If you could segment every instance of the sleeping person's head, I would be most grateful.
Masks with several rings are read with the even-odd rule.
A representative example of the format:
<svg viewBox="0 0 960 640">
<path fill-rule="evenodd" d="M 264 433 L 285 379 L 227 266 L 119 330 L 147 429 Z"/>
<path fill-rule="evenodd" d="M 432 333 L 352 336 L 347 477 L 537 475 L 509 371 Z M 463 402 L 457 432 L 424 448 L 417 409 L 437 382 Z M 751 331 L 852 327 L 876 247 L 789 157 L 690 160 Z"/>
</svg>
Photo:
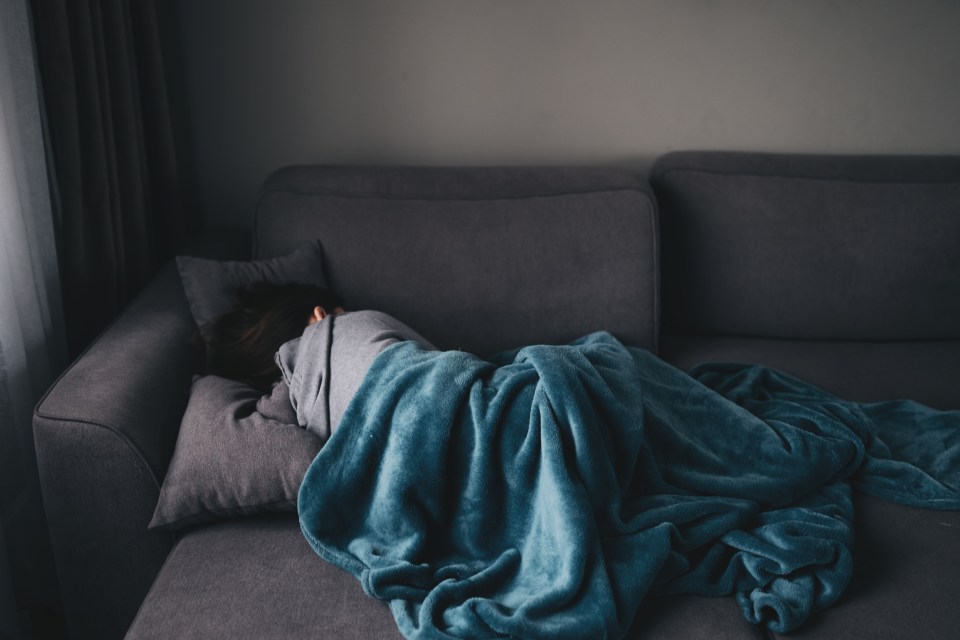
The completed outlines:
<svg viewBox="0 0 960 640">
<path fill-rule="evenodd" d="M 207 373 L 238 380 L 267 391 L 280 374 L 274 362 L 274 355 L 282 344 L 300 336 L 308 325 L 323 319 L 328 314 L 341 310 L 342 302 L 335 293 L 318 286 L 303 284 L 276 284 L 258 282 L 240 289 L 233 309 L 205 327 L 207 342 Z"/>
</svg>

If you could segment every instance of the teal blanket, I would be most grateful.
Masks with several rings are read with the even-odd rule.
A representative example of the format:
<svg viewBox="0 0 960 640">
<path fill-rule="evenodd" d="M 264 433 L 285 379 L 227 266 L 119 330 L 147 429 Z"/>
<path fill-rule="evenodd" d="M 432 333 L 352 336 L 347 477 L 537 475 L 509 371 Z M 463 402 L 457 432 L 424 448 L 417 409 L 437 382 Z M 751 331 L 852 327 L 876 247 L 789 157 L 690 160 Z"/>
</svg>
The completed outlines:
<svg viewBox="0 0 960 640">
<path fill-rule="evenodd" d="M 644 597 L 650 593 L 735 594 L 747 619 L 778 632 L 794 629 L 812 613 L 836 601 L 851 578 L 852 488 L 902 503 L 936 509 L 960 509 L 960 412 L 938 412 L 908 401 L 865 405 L 843 401 L 801 381 L 765 368 L 734 365 L 703 366 L 685 374 L 641 349 L 624 347 L 607 333 L 594 333 L 568 346 L 532 346 L 486 361 L 462 352 L 428 352 L 411 343 L 394 344 L 378 357 L 339 427 L 308 469 L 298 498 L 303 534 L 321 557 L 357 576 L 367 594 L 388 602 L 402 633 L 409 638 L 620 638 L 626 634 Z"/>
</svg>

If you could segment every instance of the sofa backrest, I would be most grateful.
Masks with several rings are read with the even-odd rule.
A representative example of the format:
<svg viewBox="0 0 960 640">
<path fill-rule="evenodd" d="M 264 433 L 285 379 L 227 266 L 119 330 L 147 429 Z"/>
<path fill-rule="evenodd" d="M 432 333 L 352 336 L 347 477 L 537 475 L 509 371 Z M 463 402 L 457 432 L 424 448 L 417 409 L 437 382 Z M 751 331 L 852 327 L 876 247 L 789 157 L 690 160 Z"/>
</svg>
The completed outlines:
<svg viewBox="0 0 960 640">
<path fill-rule="evenodd" d="M 960 157 L 868 157 L 686 152 L 670 154 L 658 160 L 651 175 L 662 218 L 663 320 L 665 331 L 709 335 L 741 335 L 785 338 L 859 340 L 960 339 Z"/>
<path fill-rule="evenodd" d="M 960 408 L 960 237 L 960 157 L 830 156 L 744 153 L 682 152 L 658 158 L 649 177 L 658 201 L 661 226 L 662 356 L 684 367 L 710 359 L 763 363 L 799 375 L 846 397 L 867 401 L 907 397 L 945 408 Z"/>
<path fill-rule="evenodd" d="M 304 241 L 317 238 L 322 241 L 328 281 L 346 300 L 348 308 L 376 308 L 395 315 L 442 348 L 457 348 L 480 354 L 535 343 L 562 343 L 603 328 L 627 343 L 653 349 L 657 343 L 658 306 L 657 221 L 655 203 L 644 178 L 622 170 L 564 168 L 378 168 L 299 166 L 282 169 L 270 176 L 261 190 L 255 217 L 254 258 L 284 255 Z"/>
</svg>

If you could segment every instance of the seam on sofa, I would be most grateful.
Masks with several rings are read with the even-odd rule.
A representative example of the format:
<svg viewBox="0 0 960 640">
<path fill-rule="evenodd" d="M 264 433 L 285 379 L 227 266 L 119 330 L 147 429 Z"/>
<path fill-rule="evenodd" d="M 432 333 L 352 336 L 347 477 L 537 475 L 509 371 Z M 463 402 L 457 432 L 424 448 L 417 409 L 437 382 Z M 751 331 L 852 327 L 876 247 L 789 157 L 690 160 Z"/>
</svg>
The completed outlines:
<svg viewBox="0 0 960 640">
<path fill-rule="evenodd" d="M 602 178 L 591 180 L 593 185 L 570 190 L 558 184 L 551 193 L 541 186 L 534 191 L 519 190 L 515 193 L 494 191 L 476 198 L 481 199 L 501 199 L 548 195 L 562 195 L 597 192 L 612 190 L 642 190 L 647 185 L 642 173 L 623 167 L 557 166 L 544 165 L 468 166 L 439 166 L 343 165 L 301 164 L 282 167 L 270 173 L 261 187 L 260 195 L 275 192 L 325 193 L 330 187 L 321 185 L 312 190 L 298 187 L 303 175 L 344 173 L 357 177 L 401 173 L 397 182 L 407 182 L 410 177 L 414 178 L 441 173 L 455 177 L 470 173 L 481 173 L 486 175 L 480 180 L 489 180 L 490 176 L 495 180 L 508 174 L 524 178 L 536 175 L 576 174 L 580 176 L 590 175 Z M 456 194 L 439 195 L 414 193 L 409 195 L 396 195 L 390 197 L 401 198 L 446 200 L 459 198 Z M 299 177 L 285 185 L 272 186 L 279 176 L 300 173 Z M 620 177 L 619 181 L 611 180 L 613 176 Z M 467 199 L 471 196 L 460 196 L 460 199 Z M 367 195 L 361 192 L 358 197 Z"/>
<path fill-rule="evenodd" d="M 170 561 L 172 556 L 183 540 L 182 536 L 175 532 L 164 532 L 169 534 L 174 538 L 174 542 L 167 554 L 157 573 L 154 577 L 146 594 L 138 607 L 137 611 L 130 624 L 125 631 L 126 636 L 131 629 L 135 627 L 147 602 L 150 601 L 153 592 L 157 584 L 157 579 L 163 572 Z"/>
<path fill-rule="evenodd" d="M 396 200 L 434 202 L 472 202 L 476 201 L 517 200 L 590 194 L 611 193 L 626 191 L 645 193 L 643 187 L 638 186 L 610 187 L 591 189 L 569 190 L 539 193 L 535 192 L 516 194 L 494 194 L 472 196 L 452 194 L 451 196 L 418 194 L 402 195 L 403 194 L 389 195 L 372 193 L 357 194 L 324 189 L 315 190 L 287 188 L 264 189 L 258 197 L 257 204 L 258 209 L 263 198 L 269 195 L 280 193 L 288 193 L 296 195 L 315 195 L 346 198 Z"/>
<path fill-rule="evenodd" d="M 671 151 L 656 157 L 648 173 L 652 184 L 659 177 L 674 171 L 697 171 L 708 174 L 765 177 L 803 178 L 815 180 L 832 180 L 868 184 L 878 183 L 899 184 L 954 184 L 960 182 L 960 154 L 894 153 L 875 155 L 821 152 L 730 151 L 691 149 Z"/>
<path fill-rule="evenodd" d="M 98 422 L 73 418 L 65 418 L 51 415 L 40 412 L 38 407 L 34 413 L 35 416 L 47 421 L 63 424 L 68 424 L 70 423 L 98 427 L 114 435 L 118 440 L 126 445 L 134 455 L 134 459 L 138 465 L 145 469 L 149 476 L 153 480 L 155 487 L 159 490 L 161 484 L 157 476 L 146 460 L 139 448 L 119 429 Z"/>
<path fill-rule="evenodd" d="M 38 414 L 42 405 L 65 376 L 99 343 L 101 339 L 117 325 L 125 315 L 139 300 L 145 296 L 149 287 L 167 266 L 172 264 L 173 260 L 169 260 L 155 271 L 148 282 L 120 311 L 90 342 L 58 376 L 50 385 L 35 405 L 34 413 Z M 57 416 L 45 416 L 55 419 L 64 419 Z"/>
<path fill-rule="evenodd" d="M 139 447 L 124 433 L 118 428 L 113 426 L 94 421 L 56 415 L 43 412 L 43 405 L 59 384 L 94 346 L 104 334 L 119 321 L 120 315 L 113 321 L 91 343 L 57 378 L 47 389 L 34 407 L 33 415 L 42 419 L 63 424 L 73 423 L 99 427 L 113 434 L 130 449 L 138 463 L 144 467 L 159 490 L 160 484 L 156 474 L 147 461 Z"/>
<path fill-rule="evenodd" d="M 321 196 L 348 199 L 417 202 L 471 202 L 524 200 L 593 194 L 632 192 L 644 196 L 651 208 L 651 213 L 656 211 L 655 197 L 649 190 L 638 186 L 617 188 L 576 190 L 552 193 L 528 194 L 512 196 L 442 197 L 425 197 L 420 195 L 408 196 L 390 196 L 374 194 L 349 194 L 323 190 L 318 191 L 283 188 L 262 190 L 258 195 L 255 206 L 252 232 L 253 240 L 252 255 L 254 259 L 259 259 L 259 230 L 262 203 L 269 196 L 277 194 L 287 194 L 303 196 Z"/>
<path fill-rule="evenodd" d="M 141 299 L 146 296 L 149 287 L 173 261 L 168 260 L 155 271 L 151 279 L 124 307 L 104 329 L 100 331 L 82 351 L 57 377 L 46 390 L 34 406 L 33 416 L 48 420 L 60 422 L 71 422 L 101 427 L 113 433 L 126 443 L 140 463 L 144 465 L 159 489 L 160 484 L 154 472 L 139 447 L 117 427 L 90 420 L 84 420 L 75 418 L 44 413 L 43 405 L 65 377 L 76 367 L 91 350 L 95 348 L 103 337 L 119 324 L 128 311 Z"/>
<path fill-rule="evenodd" d="M 78 364 L 97 343 L 103 335 L 107 333 L 120 319 L 124 312 L 120 313 L 74 360 L 56 379 L 46 390 L 34 407 L 33 417 L 63 424 L 73 423 L 99 427 L 113 434 L 130 449 L 138 463 L 145 468 L 158 489 L 160 485 L 157 476 L 147 461 L 139 447 L 117 427 L 90 420 L 79 419 L 75 417 L 67 417 L 44 412 L 43 405 L 61 382 Z"/>
<path fill-rule="evenodd" d="M 668 331 L 661 334 L 665 337 L 671 337 L 705 339 L 732 339 L 802 343 L 848 344 L 875 345 L 905 344 L 928 343 L 932 344 L 941 343 L 960 343 L 960 336 L 942 338 L 896 338 L 874 339 L 828 338 L 806 338 L 783 336 L 771 336 L 750 334 L 688 332 L 676 332 Z"/>
<path fill-rule="evenodd" d="M 656 199 L 650 188 L 646 189 L 639 185 L 632 187 L 575 190 L 544 194 L 533 194 L 514 196 L 450 197 L 396 196 L 343 194 L 325 190 L 306 190 L 283 188 L 263 190 L 259 193 L 255 207 L 252 234 L 253 238 L 252 259 L 259 259 L 259 228 L 261 216 L 261 205 L 266 197 L 275 194 L 312 195 L 350 199 L 419 201 L 426 202 L 471 202 L 524 200 L 579 195 L 630 192 L 643 196 L 649 208 L 649 222 L 653 247 L 651 254 L 651 270 L 653 294 L 653 304 L 651 310 L 651 329 L 650 344 L 654 349 L 658 349 L 660 334 L 660 253 L 658 208 Z"/>
<path fill-rule="evenodd" d="M 659 221 L 659 209 L 655 198 L 651 198 L 647 193 L 651 211 L 650 220 L 653 249 L 651 258 L 652 262 L 652 270 L 653 302 L 651 306 L 652 320 L 651 325 L 652 329 L 651 344 L 655 354 L 659 353 L 661 314 L 660 303 L 661 293 L 660 289 L 661 275 Z"/>
<path fill-rule="evenodd" d="M 243 517 L 255 513 L 259 510 L 266 509 L 273 513 L 285 513 L 292 514 L 297 512 L 296 505 L 296 500 L 275 500 L 267 502 L 252 504 L 245 504 L 240 507 L 204 509 L 204 513 L 211 514 L 216 518 L 205 517 L 202 513 L 196 513 L 185 516 L 156 527 L 152 530 L 164 531 L 172 533 L 188 527 L 203 524 L 210 524 L 237 517 Z M 280 506 L 293 507 L 292 509 L 279 509 Z M 254 512 L 244 511 L 254 509 Z"/>
<path fill-rule="evenodd" d="M 836 183 L 854 184 L 903 186 L 912 185 L 960 185 L 960 179 L 939 181 L 919 180 L 901 180 L 895 181 L 879 179 L 872 180 L 793 174 L 747 172 L 732 170 L 728 171 L 700 169 L 684 167 L 671 167 L 652 174 L 651 179 L 652 184 L 672 173 L 696 173 L 708 175 L 739 177 L 770 178 Z"/>
</svg>

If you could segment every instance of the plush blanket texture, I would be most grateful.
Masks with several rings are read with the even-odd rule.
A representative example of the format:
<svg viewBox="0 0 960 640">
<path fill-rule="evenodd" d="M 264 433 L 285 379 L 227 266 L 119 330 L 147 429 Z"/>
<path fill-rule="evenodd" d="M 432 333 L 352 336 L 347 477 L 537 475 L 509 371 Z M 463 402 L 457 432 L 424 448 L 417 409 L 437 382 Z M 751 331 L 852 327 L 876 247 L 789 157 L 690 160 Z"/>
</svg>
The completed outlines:
<svg viewBox="0 0 960 640">
<path fill-rule="evenodd" d="M 486 361 L 462 352 L 425 352 L 412 342 L 395 344 L 379 355 L 339 427 L 309 468 L 298 496 L 303 533 L 320 556 L 355 575 L 370 595 L 388 602 L 402 633 L 409 638 L 623 638 L 643 598 L 650 593 L 736 594 L 746 619 L 778 632 L 789 631 L 840 596 L 852 575 L 852 488 L 914 506 L 960 509 L 960 412 L 937 412 L 909 401 L 864 405 L 843 401 L 801 381 L 766 368 L 734 365 L 701 366 L 685 374 L 640 349 L 624 347 L 607 333 L 595 333 L 567 346 L 533 346 Z"/>
</svg>

